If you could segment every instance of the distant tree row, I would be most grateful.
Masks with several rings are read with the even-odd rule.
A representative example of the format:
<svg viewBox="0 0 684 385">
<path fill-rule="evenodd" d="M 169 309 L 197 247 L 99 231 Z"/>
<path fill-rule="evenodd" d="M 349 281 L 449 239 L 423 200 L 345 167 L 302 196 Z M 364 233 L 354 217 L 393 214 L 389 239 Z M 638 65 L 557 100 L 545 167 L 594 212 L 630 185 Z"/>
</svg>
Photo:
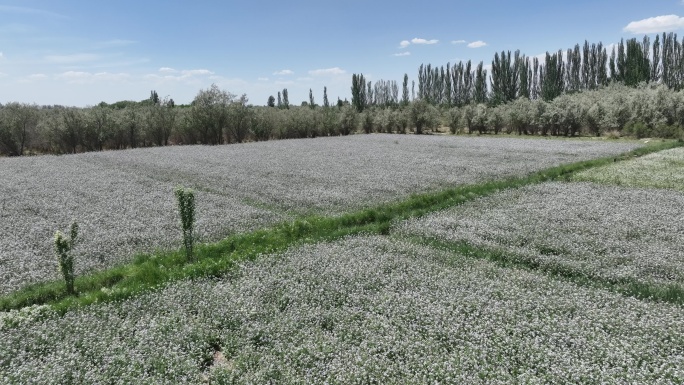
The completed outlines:
<svg viewBox="0 0 684 385">
<path fill-rule="evenodd" d="M 408 88 L 407 90 L 408 75 L 404 76 L 403 88 L 401 100 L 399 94 L 399 90 L 397 82 L 392 80 L 379 80 L 373 84 L 371 80 L 366 83 L 363 74 L 353 74 L 352 79 L 352 89 L 351 87 L 352 100 L 351 104 L 355 108 L 357 112 L 362 112 L 367 108 L 376 106 L 381 107 L 395 107 L 400 105 L 408 105 Z"/>
<path fill-rule="evenodd" d="M 29 153 L 68 153 L 178 144 L 218 144 L 262 140 L 350 134 L 358 130 L 364 132 L 424 133 L 439 127 L 447 127 L 454 133 L 509 133 L 571 136 L 581 134 L 601 135 L 607 132 L 638 136 L 683 137 L 684 117 L 684 43 L 673 32 L 656 36 L 652 44 L 649 38 L 623 40 L 610 52 L 601 43 L 578 45 L 564 52 L 546 53 L 543 60 L 507 51 L 495 54 L 488 72 L 482 61 L 474 67 L 470 61 L 439 67 L 421 65 L 418 71 L 418 91 L 405 73 L 401 86 L 395 81 L 378 80 L 374 84 L 361 74 L 352 74 L 351 103 L 338 99 L 332 106 L 324 87 L 322 108 L 316 104 L 312 89 L 301 106 L 291 106 L 287 88 L 268 98 L 267 107 L 256 107 L 248 104 L 247 95 L 237 96 L 214 85 L 199 92 L 189 106 L 177 106 L 171 98 L 160 98 L 155 90 L 143 102 L 125 101 L 86 108 L 46 107 L 16 103 L 0 106 L 0 155 L 19 156 Z"/>
<path fill-rule="evenodd" d="M 16 103 L 0 106 L 0 155 L 11 156 L 52 153 L 58 154 L 180 144 L 210 144 L 239 143 L 244 141 L 311 137 L 333 135 L 347 135 L 357 130 L 358 116 L 348 104 L 340 101 L 338 105 L 314 109 L 299 107 L 268 108 L 249 105 L 247 95 L 237 96 L 213 84 L 209 89 L 200 90 L 189 106 L 176 106 L 171 98 L 160 98 L 154 90 L 148 99 L 141 102 L 125 101 L 112 104 L 101 103 L 94 107 L 82 108 L 54 106 L 48 107 Z M 281 94 L 287 102 L 287 90 Z"/>
<path fill-rule="evenodd" d="M 473 103 L 486 103 L 493 106 L 510 102 L 519 98 L 551 100 L 563 94 L 596 89 L 615 82 L 634 87 L 641 83 L 661 83 L 674 90 L 681 90 L 684 86 L 684 41 L 679 40 L 673 32 L 655 36 L 653 43 L 647 35 L 640 41 L 634 38 L 616 44 L 610 53 L 602 43 L 591 44 L 586 40 L 582 46 L 578 43 L 574 48 L 546 54 L 543 59 L 527 57 L 519 52 L 504 51 L 495 55 L 491 63 L 490 74 L 485 70 L 484 62 L 480 62 L 473 68 L 471 61 L 437 67 L 430 65 L 421 65 L 418 71 L 418 97 L 434 105 L 461 107 Z"/>
<path fill-rule="evenodd" d="M 122 103 L 115 108 L 104 104 L 87 108 L 48 108 L 11 102 L 0 109 L 0 155 L 16 156 L 27 154 L 64 153 L 185 144 L 218 144 L 265 140 L 347 135 L 357 132 L 374 133 L 428 133 L 436 129 L 466 134 L 502 134 L 571 136 L 588 135 L 684 138 L 684 90 L 676 91 L 662 84 L 641 84 L 635 87 L 614 83 L 594 90 L 564 94 L 551 100 L 520 98 L 505 104 L 470 103 L 459 107 L 436 106 L 423 99 L 417 99 L 389 107 L 368 104 L 360 114 L 351 104 L 324 107 L 292 106 L 288 109 L 252 106 L 245 95 L 238 97 L 214 85 L 208 89 L 200 90 L 190 106 L 176 106 L 167 98 L 145 103 Z"/>
</svg>

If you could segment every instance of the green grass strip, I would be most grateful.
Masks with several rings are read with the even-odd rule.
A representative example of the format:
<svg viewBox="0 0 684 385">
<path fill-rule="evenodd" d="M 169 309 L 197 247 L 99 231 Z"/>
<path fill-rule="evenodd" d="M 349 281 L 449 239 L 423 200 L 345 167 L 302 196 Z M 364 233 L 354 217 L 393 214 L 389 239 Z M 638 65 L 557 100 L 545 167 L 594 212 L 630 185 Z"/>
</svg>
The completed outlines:
<svg viewBox="0 0 684 385">
<path fill-rule="evenodd" d="M 542 273 L 582 286 L 602 289 L 619 293 L 625 296 L 634 297 L 638 299 L 671 303 L 684 306 L 684 287 L 676 283 L 666 284 L 643 282 L 628 278 L 611 280 L 587 274 L 562 265 L 543 265 L 536 259 L 519 255 L 500 248 L 475 246 L 465 241 L 448 242 L 430 237 L 414 236 L 416 237 L 402 237 L 403 240 L 445 251 L 458 255 L 487 260 L 505 268 L 515 268 Z"/>
<path fill-rule="evenodd" d="M 666 141 L 649 145 L 615 157 L 609 157 L 557 166 L 527 175 L 450 188 L 441 191 L 413 195 L 406 199 L 338 216 L 310 216 L 252 232 L 234 235 L 216 243 L 196 245 L 194 261 L 188 263 L 182 250 L 158 252 L 138 255 L 133 262 L 77 277 L 75 283 L 77 296 L 69 296 L 66 292 L 62 281 L 39 283 L 27 286 L 15 292 L 0 297 L 0 311 L 17 309 L 36 304 L 49 304 L 61 314 L 72 308 L 99 302 L 120 300 L 161 286 L 169 282 L 200 277 L 218 277 L 229 274 L 236 262 L 253 259 L 260 255 L 282 251 L 296 244 L 334 240 L 345 236 L 363 233 L 378 234 L 388 234 L 392 223 L 440 210 L 506 189 L 515 188 L 552 180 L 568 180 L 573 173 L 614 162 L 684 145 L 680 142 Z"/>
</svg>

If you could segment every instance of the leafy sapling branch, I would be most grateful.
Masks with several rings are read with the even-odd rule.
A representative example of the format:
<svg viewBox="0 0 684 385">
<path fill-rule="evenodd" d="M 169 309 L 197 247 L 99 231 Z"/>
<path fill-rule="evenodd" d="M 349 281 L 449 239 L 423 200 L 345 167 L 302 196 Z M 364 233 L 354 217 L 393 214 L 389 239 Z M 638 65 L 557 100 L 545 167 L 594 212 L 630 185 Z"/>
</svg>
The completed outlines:
<svg viewBox="0 0 684 385">
<path fill-rule="evenodd" d="M 175 191 L 176 196 L 181 219 L 181 223 L 183 234 L 183 243 L 188 261 L 193 260 L 193 254 L 194 236 L 193 232 L 195 217 L 195 202 L 194 191 L 191 189 L 185 189 L 179 186 Z"/>
<path fill-rule="evenodd" d="M 78 224 L 74 221 L 71 226 L 68 240 L 66 236 L 59 231 L 56 232 L 54 238 L 55 251 L 57 255 L 59 265 L 59 269 L 65 281 L 66 287 L 67 294 L 75 294 L 74 283 L 75 279 L 74 268 L 74 258 L 72 252 L 73 248 L 76 244 L 78 239 Z"/>
</svg>

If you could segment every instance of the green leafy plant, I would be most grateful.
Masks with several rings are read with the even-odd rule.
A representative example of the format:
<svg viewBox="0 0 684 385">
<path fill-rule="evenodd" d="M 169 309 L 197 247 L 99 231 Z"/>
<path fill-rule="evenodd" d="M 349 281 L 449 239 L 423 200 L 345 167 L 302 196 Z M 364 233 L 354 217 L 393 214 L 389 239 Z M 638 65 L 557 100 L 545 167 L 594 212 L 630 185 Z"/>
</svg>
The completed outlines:
<svg viewBox="0 0 684 385">
<path fill-rule="evenodd" d="M 70 232 L 68 240 L 60 231 L 55 232 L 54 241 L 55 249 L 58 259 L 59 269 L 63 276 L 66 284 L 66 290 L 68 294 L 75 294 L 74 283 L 75 278 L 74 269 L 74 259 L 71 252 L 74 246 L 76 245 L 78 237 L 78 224 L 73 222 L 70 229 Z"/>
<path fill-rule="evenodd" d="M 194 237 L 193 232 L 195 217 L 195 202 L 194 191 L 190 189 L 186 189 L 179 187 L 175 190 L 175 193 L 181 218 L 181 223 L 183 234 L 183 242 L 186 252 L 186 256 L 189 261 L 193 259 L 193 251 Z"/>
</svg>

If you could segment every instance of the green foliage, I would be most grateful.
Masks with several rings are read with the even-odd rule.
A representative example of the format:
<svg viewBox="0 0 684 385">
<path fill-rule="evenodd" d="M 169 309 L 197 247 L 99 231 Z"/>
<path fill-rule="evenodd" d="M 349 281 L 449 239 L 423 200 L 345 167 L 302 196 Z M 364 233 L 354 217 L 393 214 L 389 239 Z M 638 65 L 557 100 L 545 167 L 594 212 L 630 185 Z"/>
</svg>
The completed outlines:
<svg viewBox="0 0 684 385">
<path fill-rule="evenodd" d="M 374 124 L 373 119 L 373 113 L 371 110 L 367 110 L 362 116 L 363 116 L 362 120 L 362 124 L 364 133 L 368 134 L 373 132 L 373 128 Z"/>
<path fill-rule="evenodd" d="M 312 110 L 313 109 L 316 107 L 314 98 L 313 93 L 311 87 L 309 90 L 309 106 Z"/>
<path fill-rule="evenodd" d="M 550 101 L 561 95 L 564 90 L 564 70 L 565 70 L 562 51 L 558 51 L 557 53 L 553 54 L 546 53 L 545 65 L 540 73 L 541 95 L 542 99 L 546 101 Z"/>
<path fill-rule="evenodd" d="M 450 132 L 453 134 L 460 132 L 462 112 L 458 107 L 454 107 L 449 110 L 447 115 L 448 119 L 448 124 L 450 128 Z"/>
<path fill-rule="evenodd" d="M 679 125 L 658 124 L 653 130 L 653 135 L 654 137 L 670 139 L 675 139 L 684 140 L 684 129 Z"/>
<path fill-rule="evenodd" d="M 11 156 L 19 156 L 23 155 L 25 150 L 30 144 L 35 135 L 39 119 L 38 110 L 35 105 L 31 105 L 15 103 L 8 103 L 0 112 L 0 154 L 5 154 Z"/>
<path fill-rule="evenodd" d="M 624 131 L 629 135 L 633 136 L 639 139 L 643 138 L 650 137 L 651 131 L 647 125 L 640 121 L 635 121 L 628 123 L 625 127 Z"/>
<path fill-rule="evenodd" d="M 338 118 L 338 132 L 342 135 L 348 135 L 352 133 L 356 130 L 358 123 L 358 115 L 355 109 L 347 105 L 340 107 L 341 111 Z"/>
<path fill-rule="evenodd" d="M 438 123 L 439 114 L 436 108 L 423 99 L 420 99 L 413 102 L 410 107 L 410 118 L 411 122 L 415 128 L 415 134 L 423 134 L 425 129 L 431 129 L 436 127 Z"/>
<path fill-rule="evenodd" d="M 290 107 L 289 96 L 287 88 L 284 88 L 282 92 L 282 105 L 281 107 L 285 109 L 289 109 Z"/>
<path fill-rule="evenodd" d="M 519 51 L 515 52 L 514 57 L 511 56 L 511 52 L 502 51 L 500 56 L 496 52 L 492 64 L 492 72 L 491 76 L 492 94 L 492 103 L 496 105 L 514 100 L 518 96 L 520 72 L 519 67 L 522 62 Z M 481 103 L 486 102 L 480 97 L 476 97 L 476 102 Z M 479 65 L 476 73 L 480 73 L 482 70 Z M 478 87 L 479 81 L 476 81 L 476 90 Z"/>
<path fill-rule="evenodd" d="M 360 113 L 364 110 L 367 105 L 367 99 L 365 79 L 363 74 L 353 74 L 352 79 L 351 93 L 352 97 L 352 105 L 356 111 Z"/>
<path fill-rule="evenodd" d="M 228 125 L 229 113 L 228 109 L 230 104 L 235 100 L 236 95 L 220 89 L 216 84 L 212 84 L 210 88 L 206 90 L 200 90 L 192 103 L 192 108 L 189 117 L 190 127 L 197 133 L 198 139 L 201 143 L 208 144 L 224 144 L 226 127 Z"/>
<path fill-rule="evenodd" d="M 73 222 L 70 229 L 69 237 L 68 239 L 59 231 L 55 232 L 54 241 L 55 251 L 58 259 L 59 269 L 65 281 L 67 294 L 71 295 L 75 294 L 74 283 L 75 279 L 74 268 L 74 258 L 71 252 L 74 246 L 76 245 L 78 237 L 78 224 Z"/>
<path fill-rule="evenodd" d="M 183 243 L 187 260 L 192 261 L 193 259 L 194 235 L 193 233 L 195 220 L 195 198 L 194 191 L 190 189 L 186 189 L 179 187 L 175 190 L 175 195 L 177 200 L 180 216 L 183 235 Z"/>
</svg>

